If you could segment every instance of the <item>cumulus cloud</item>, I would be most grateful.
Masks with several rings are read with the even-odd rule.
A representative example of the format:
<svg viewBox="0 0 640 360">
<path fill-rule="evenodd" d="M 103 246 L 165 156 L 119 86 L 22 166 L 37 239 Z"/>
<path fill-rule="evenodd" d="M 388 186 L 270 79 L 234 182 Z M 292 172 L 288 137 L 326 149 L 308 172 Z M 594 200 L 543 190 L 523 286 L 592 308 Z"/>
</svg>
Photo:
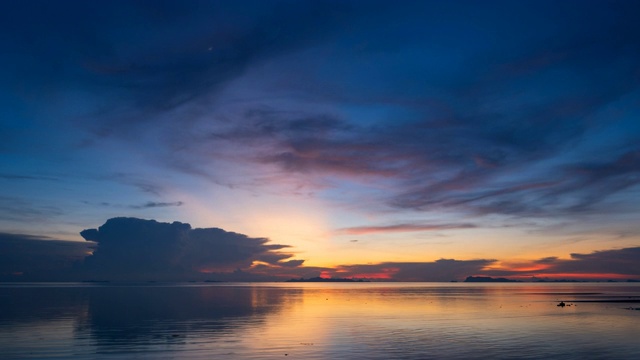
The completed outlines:
<svg viewBox="0 0 640 360">
<path fill-rule="evenodd" d="M 231 273 L 237 270 L 250 271 L 255 262 L 265 263 L 273 267 L 289 267 L 302 265 L 301 259 L 290 263 L 292 255 L 281 251 L 289 246 L 268 243 L 268 238 L 254 238 L 241 234 L 227 231 L 217 228 L 200 228 L 192 229 L 189 224 L 178 222 L 168 223 L 132 218 L 112 218 L 97 229 L 86 229 L 80 233 L 86 240 L 95 241 L 98 247 L 93 255 L 85 260 L 85 270 L 94 277 L 125 280 L 146 279 L 184 280 L 191 278 L 200 279 L 217 274 Z"/>
<path fill-rule="evenodd" d="M 290 276 L 295 277 L 303 266 L 304 260 L 292 259 L 293 255 L 287 252 L 288 245 L 271 244 L 267 238 L 256 238 L 216 228 L 193 228 L 188 224 L 179 222 L 167 223 L 141 219 L 120 217 L 110 219 L 97 229 L 85 229 L 80 234 L 87 241 L 63 241 L 23 234 L 0 233 L 0 279 L 34 281 L 44 280 L 65 281 L 96 280 L 123 281 L 145 281 L 152 280 L 181 281 L 206 279 L 238 281 L 283 280 Z"/>
</svg>

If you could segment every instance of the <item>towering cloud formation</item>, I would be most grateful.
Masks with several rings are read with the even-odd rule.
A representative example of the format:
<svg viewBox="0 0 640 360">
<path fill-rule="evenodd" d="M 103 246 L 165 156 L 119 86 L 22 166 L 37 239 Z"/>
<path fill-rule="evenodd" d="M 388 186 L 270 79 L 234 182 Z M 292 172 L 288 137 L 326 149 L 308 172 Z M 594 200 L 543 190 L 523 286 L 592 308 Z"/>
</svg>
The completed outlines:
<svg viewBox="0 0 640 360">
<path fill-rule="evenodd" d="M 277 251 L 289 247 L 285 245 L 269 244 L 267 238 L 252 238 L 245 235 L 227 231 L 217 228 L 192 229 L 189 224 L 179 222 L 163 223 L 152 220 L 145 220 L 134 218 L 112 218 L 97 229 L 88 229 L 81 232 L 84 239 L 97 242 L 97 251 L 85 260 L 85 268 L 88 273 L 99 278 L 112 278 L 126 280 L 182 280 L 192 278 L 201 278 L 207 273 L 227 273 L 242 269 L 248 269 L 256 262 L 272 267 L 290 266 L 290 262 L 282 262 L 293 255 Z"/>
</svg>

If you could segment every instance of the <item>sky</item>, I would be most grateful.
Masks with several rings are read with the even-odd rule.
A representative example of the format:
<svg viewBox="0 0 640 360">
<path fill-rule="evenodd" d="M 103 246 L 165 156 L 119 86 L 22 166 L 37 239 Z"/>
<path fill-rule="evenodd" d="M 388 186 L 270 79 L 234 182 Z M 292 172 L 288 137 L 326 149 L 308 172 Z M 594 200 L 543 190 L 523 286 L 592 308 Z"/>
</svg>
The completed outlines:
<svg viewBox="0 0 640 360">
<path fill-rule="evenodd" d="M 410 281 L 450 281 L 476 275 L 531 279 L 640 279 L 640 30 L 636 20 L 640 5 L 637 1 L 275 1 L 26 1 L 0 3 L 0 166 L 0 279 L 171 279 L 268 280 L 318 276 Z"/>
</svg>

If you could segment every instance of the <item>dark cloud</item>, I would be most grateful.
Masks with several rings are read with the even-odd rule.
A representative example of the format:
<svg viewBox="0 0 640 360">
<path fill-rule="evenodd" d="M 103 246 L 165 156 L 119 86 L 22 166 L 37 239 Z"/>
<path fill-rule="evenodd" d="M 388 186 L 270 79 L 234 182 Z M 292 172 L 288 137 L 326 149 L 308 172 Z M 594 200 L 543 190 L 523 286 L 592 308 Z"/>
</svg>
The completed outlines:
<svg viewBox="0 0 640 360">
<path fill-rule="evenodd" d="M 97 229 L 88 229 L 81 232 L 83 238 L 97 242 L 97 248 L 93 255 L 85 260 L 85 270 L 94 277 L 124 280 L 146 279 L 157 280 L 183 280 L 193 278 L 213 277 L 220 273 L 230 273 L 239 269 L 250 271 L 255 262 L 261 262 L 277 268 L 281 266 L 289 267 L 303 262 L 285 262 L 293 255 L 277 251 L 288 247 L 283 245 L 269 244 L 267 238 L 254 238 L 216 228 L 194 229 L 188 224 L 177 222 L 167 223 L 131 218 L 113 218 Z"/>
<path fill-rule="evenodd" d="M 128 208 L 133 209 L 137 209 L 137 210 L 154 208 L 175 207 L 179 207 L 185 204 L 181 201 L 171 202 L 157 202 L 149 201 L 145 203 L 138 205 L 128 205 L 116 204 L 108 202 L 93 203 L 88 201 L 83 201 L 84 204 L 89 205 L 96 205 L 104 207 Z"/>
<path fill-rule="evenodd" d="M 62 241 L 27 235 L 0 233 L 0 278 L 6 280 L 38 281 L 42 280 L 67 281 L 93 280 L 134 281 L 162 280 L 169 281 L 203 280 L 208 279 L 238 281 L 282 280 L 289 273 L 297 274 L 304 261 L 291 259 L 293 255 L 282 251 L 290 246 L 269 243 L 268 238 L 254 238 L 216 228 L 200 228 L 192 229 L 190 225 L 178 222 L 168 223 L 132 218 L 112 218 L 97 229 L 86 229 L 80 233 L 87 241 Z M 260 271 L 265 266 L 268 271 Z"/>
<path fill-rule="evenodd" d="M 311 45 L 327 37 L 328 33 L 346 25 L 350 6 L 341 2 L 326 1 L 307 3 L 292 1 L 254 1 L 224 2 L 196 1 L 186 2 L 138 2 L 120 1 L 100 3 L 90 5 L 76 1 L 65 1 L 55 4 L 45 1 L 29 1 L 19 4 L 4 4 L 2 14 L 3 30 L 14 34 L 7 44 L 15 58 L 26 60 L 21 72 L 29 75 L 27 81 L 34 82 L 39 75 L 39 90 L 52 91 L 49 86 L 59 83 L 83 83 L 91 89 L 120 99 L 120 105 L 127 105 L 136 110 L 168 110 L 216 90 L 230 80 L 242 75 L 247 67 L 266 58 Z M 29 27 L 17 19 L 31 19 Z M 100 127 L 100 131 L 112 132 L 114 128 Z M 121 94 L 127 94 L 131 100 L 125 101 Z M 144 121 L 144 116 L 133 119 Z"/>
<path fill-rule="evenodd" d="M 640 247 L 635 247 L 616 250 L 610 250 L 598 251 L 588 254 L 571 254 L 571 260 L 563 261 L 559 261 L 553 268 L 553 270 L 561 273 L 612 274 L 619 274 L 640 277 L 640 262 L 637 260 L 640 259 Z"/>
<path fill-rule="evenodd" d="M 290 260 L 288 261 L 280 262 L 280 265 L 286 267 L 291 267 L 293 268 L 302 266 L 304 262 L 304 260 Z"/>
<path fill-rule="evenodd" d="M 72 270 L 73 266 L 78 264 L 93 251 L 95 244 L 91 242 L 63 241 L 23 234 L 0 233 L 0 278 L 6 279 L 15 278 L 24 278 L 28 280 L 55 280 L 65 276 L 69 276 L 68 272 Z"/>
<path fill-rule="evenodd" d="M 629 248 L 597 251 L 587 254 L 572 253 L 570 259 L 561 259 L 557 257 L 548 257 L 533 261 L 515 264 L 505 264 L 501 270 L 484 270 L 478 273 L 495 276 L 507 276 L 523 278 L 535 277 L 539 278 L 566 279 L 597 279 L 601 280 L 612 279 L 640 279 L 640 265 L 638 261 L 640 257 L 640 247 L 631 247 Z"/>
<path fill-rule="evenodd" d="M 161 207 L 178 207 L 183 205 L 184 204 L 182 201 L 172 202 L 151 202 L 151 201 L 141 205 L 131 205 L 130 207 L 134 209 L 143 209 Z"/>
</svg>

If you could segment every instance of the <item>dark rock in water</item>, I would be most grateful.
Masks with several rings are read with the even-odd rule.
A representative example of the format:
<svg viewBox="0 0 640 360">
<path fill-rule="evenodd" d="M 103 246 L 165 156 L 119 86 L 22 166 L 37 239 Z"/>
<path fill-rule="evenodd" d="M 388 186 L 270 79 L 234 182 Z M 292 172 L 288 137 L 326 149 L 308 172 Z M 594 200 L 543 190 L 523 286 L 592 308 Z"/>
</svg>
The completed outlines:
<svg viewBox="0 0 640 360">
<path fill-rule="evenodd" d="M 564 307 L 567 305 L 565 303 L 561 301 L 557 306 L 560 307 Z"/>
</svg>

